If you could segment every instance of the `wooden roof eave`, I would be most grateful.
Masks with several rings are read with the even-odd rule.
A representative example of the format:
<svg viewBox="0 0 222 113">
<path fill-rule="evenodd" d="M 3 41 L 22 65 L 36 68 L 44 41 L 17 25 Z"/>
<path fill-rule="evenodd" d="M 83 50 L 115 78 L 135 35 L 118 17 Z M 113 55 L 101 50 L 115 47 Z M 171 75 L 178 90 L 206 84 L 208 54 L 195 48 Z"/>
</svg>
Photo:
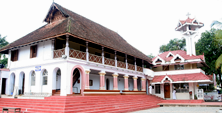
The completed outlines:
<svg viewBox="0 0 222 113">
<path fill-rule="evenodd" d="M 146 61 L 150 64 L 153 64 L 151 62 L 145 59 L 137 57 L 131 54 L 128 54 L 119 50 L 113 48 L 102 44 L 100 44 L 96 42 L 86 39 L 70 33 L 69 32 L 65 32 L 67 33 L 64 33 L 57 35 L 49 37 L 39 40 L 34 41 L 20 45 L 13 47 L 8 48 L 6 49 L 0 50 L 0 54 L 1 53 L 5 52 L 8 53 L 8 51 L 13 49 L 16 48 L 20 48 L 21 46 L 25 46 L 30 45 L 34 43 L 37 43 L 42 41 L 54 39 L 54 38 L 65 35 L 69 35 L 83 40 L 86 41 L 96 44 L 97 44 L 104 47 L 111 49 L 116 51 L 121 52 L 125 54 L 130 55 L 132 56 Z"/>
</svg>

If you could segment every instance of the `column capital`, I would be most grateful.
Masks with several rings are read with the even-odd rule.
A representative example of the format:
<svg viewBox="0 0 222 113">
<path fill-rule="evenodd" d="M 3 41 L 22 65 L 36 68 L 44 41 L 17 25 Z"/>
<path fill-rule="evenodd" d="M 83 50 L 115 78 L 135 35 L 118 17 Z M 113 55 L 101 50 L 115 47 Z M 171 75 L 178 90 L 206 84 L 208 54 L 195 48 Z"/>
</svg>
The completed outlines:
<svg viewBox="0 0 222 113">
<path fill-rule="evenodd" d="M 116 74 L 112 74 L 113 77 L 118 77 L 120 75 Z"/>
<path fill-rule="evenodd" d="M 99 72 L 100 77 L 101 76 L 103 76 L 107 73 L 103 72 Z"/>
<path fill-rule="evenodd" d="M 141 78 L 142 81 L 146 80 L 146 78 Z"/>
<path fill-rule="evenodd" d="M 134 80 L 137 80 L 139 78 L 137 77 L 133 77 Z"/>
<path fill-rule="evenodd" d="M 126 79 L 128 79 L 130 77 L 128 76 L 122 76 Z"/>
<path fill-rule="evenodd" d="M 85 70 L 86 74 L 88 74 L 92 71 L 89 70 Z"/>
</svg>

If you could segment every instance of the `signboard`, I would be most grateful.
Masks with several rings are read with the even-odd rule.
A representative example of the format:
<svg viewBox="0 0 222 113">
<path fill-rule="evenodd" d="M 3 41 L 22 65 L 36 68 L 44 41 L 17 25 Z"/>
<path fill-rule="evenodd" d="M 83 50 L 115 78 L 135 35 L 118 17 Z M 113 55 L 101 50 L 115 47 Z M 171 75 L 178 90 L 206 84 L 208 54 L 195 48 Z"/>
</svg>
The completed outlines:
<svg viewBox="0 0 222 113">
<path fill-rule="evenodd" d="M 35 66 L 35 71 L 41 71 L 41 66 Z"/>
</svg>

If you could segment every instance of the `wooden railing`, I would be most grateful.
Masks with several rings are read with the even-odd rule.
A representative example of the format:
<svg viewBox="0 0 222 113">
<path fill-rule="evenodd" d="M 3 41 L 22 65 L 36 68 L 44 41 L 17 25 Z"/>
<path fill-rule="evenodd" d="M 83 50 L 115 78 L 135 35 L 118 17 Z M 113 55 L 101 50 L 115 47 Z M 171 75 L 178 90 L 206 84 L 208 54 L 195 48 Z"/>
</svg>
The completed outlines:
<svg viewBox="0 0 222 113">
<path fill-rule="evenodd" d="M 129 64 L 128 65 L 128 69 L 133 70 L 135 70 L 135 65 Z"/>
<path fill-rule="evenodd" d="M 117 61 L 117 67 L 124 68 L 126 68 L 126 63 L 125 62 Z"/>
<path fill-rule="evenodd" d="M 53 53 L 53 58 L 58 58 L 63 56 L 61 55 L 65 55 L 65 49 L 64 48 L 62 49 L 54 50 Z"/>
<path fill-rule="evenodd" d="M 86 53 L 84 52 L 72 49 L 70 49 L 69 52 L 69 57 L 78 58 L 79 59 L 86 60 Z"/>
<path fill-rule="evenodd" d="M 143 72 L 143 68 L 139 66 L 137 66 L 137 71 Z"/>
<path fill-rule="evenodd" d="M 89 61 L 100 63 L 102 63 L 102 58 L 103 57 L 99 56 L 93 54 L 89 54 Z"/>
<path fill-rule="evenodd" d="M 115 60 L 114 59 L 104 58 L 104 64 L 107 65 L 115 66 Z"/>
</svg>

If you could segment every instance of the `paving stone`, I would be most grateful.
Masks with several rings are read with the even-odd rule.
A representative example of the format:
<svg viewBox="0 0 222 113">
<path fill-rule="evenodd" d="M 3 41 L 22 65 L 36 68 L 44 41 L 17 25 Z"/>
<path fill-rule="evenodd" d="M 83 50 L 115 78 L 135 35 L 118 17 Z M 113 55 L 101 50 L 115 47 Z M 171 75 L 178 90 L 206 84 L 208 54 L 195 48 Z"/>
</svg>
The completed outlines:
<svg viewBox="0 0 222 113">
<path fill-rule="evenodd" d="M 158 108 L 149 109 L 145 110 L 142 110 L 134 112 L 130 112 L 133 113 L 216 113 L 216 111 L 220 111 L 221 107 L 160 107 Z"/>
</svg>

